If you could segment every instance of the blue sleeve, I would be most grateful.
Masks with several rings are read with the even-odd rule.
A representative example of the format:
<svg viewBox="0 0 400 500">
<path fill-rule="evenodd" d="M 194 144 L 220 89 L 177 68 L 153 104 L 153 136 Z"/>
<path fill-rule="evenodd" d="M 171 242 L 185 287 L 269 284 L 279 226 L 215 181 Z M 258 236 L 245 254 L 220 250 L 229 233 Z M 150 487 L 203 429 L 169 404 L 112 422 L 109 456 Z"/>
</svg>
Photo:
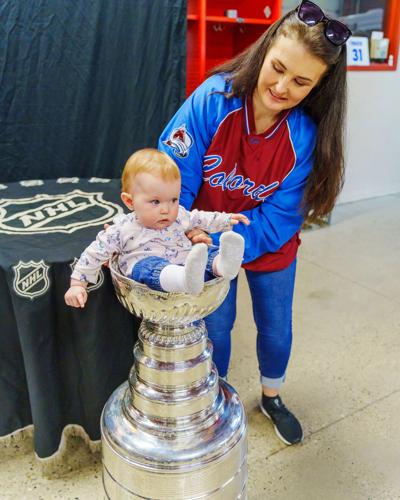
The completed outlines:
<svg viewBox="0 0 400 500">
<path fill-rule="evenodd" d="M 250 262 L 264 254 L 277 251 L 299 231 L 304 221 L 301 205 L 307 180 L 313 165 L 313 155 L 316 137 L 316 127 L 309 117 L 298 111 L 291 114 L 288 121 L 290 136 L 294 151 L 296 156 L 293 170 L 289 174 L 283 181 L 278 189 L 261 204 L 253 209 L 243 212 L 250 220 L 250 225 L 239 224 L 233 227 L 234 231 L 242 235 L 245 240 L 244 264 Z"/>
<path fill-rule="evenodd" d="M 165 128 L 160 137 L 158 145 L 158 149 L 170 155 L 178 165 L 180 169 L 182 180 L 180 203 L 189 211 L 203 181 L 203 173 L 202 169 L 204 156 L 210 145 L 219 124 L 226 114 L 228 107 L 238 106 L 237 99 L 230 99 L 227 105 L 227 100 L 220 92 L 227 90 L 227 83 L 222 75 L 213 75 L 195 90 L 184 103 Z"/>
</svg>

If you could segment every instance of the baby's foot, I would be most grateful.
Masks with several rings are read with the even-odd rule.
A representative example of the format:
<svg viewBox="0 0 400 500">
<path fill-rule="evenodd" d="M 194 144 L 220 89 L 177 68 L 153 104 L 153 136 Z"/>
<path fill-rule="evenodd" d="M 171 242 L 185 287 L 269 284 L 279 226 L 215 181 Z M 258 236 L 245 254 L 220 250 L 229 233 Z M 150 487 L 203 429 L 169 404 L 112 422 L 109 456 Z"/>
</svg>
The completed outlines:
<svg viewBox="0 0 400 500">
<path fill-rule="evenodd" d="M 217 273 L 226 279 L 231 280 L 236 277 L 239 272 L 243 258 L 244 250 L 244 240 L 242 236 L 232 231 L 229 231 L 222 234 L 220 238 L 220 247 L 219 254 L 216 258 L 217 260 L 216 267 Z"/>
<path fill-rule="evenodd" d="M 202 291 L 204 286 L 204 278 L 205 270 L 208 258 L 208 249 L 206 243 L 199 243 L 193 246 L 186 259 L 185 266 L 185 288 L 188 293 L 196 295 Z"/>
</svg>

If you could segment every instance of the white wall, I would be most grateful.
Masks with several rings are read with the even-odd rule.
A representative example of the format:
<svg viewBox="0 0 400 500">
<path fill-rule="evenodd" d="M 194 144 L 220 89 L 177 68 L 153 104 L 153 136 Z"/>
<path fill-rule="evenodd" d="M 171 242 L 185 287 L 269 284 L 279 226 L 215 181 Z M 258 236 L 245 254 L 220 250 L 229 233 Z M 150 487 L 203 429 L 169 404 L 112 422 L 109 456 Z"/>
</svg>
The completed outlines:
<svg viewBox="0 0 400 500">
<path fill-rule="evenodd" d="M 400 57 L 396 72 L 390 71 L 348 71 L 348 85 L 349 97 L 346 142 L 346 174 L 344 188 L 337 202 L 341 203 L 353 201 L 400 192 Z M 339 6 L 339 0 L 316 0 L 322 8 L 335 13 Z M 297 6 L 301 0 L 283 0 L 283 13 Z"/>
<path fill-rule="evenodd" d="M 348 73 L 348 87 L 349 95 L 346 146 L 346 178 L 344 188 L 339 199 L 339 203 L 352 201 L 394 193 L 400 192 L 400 60 L 396 71 L 352 71 Z"/>
</svg>

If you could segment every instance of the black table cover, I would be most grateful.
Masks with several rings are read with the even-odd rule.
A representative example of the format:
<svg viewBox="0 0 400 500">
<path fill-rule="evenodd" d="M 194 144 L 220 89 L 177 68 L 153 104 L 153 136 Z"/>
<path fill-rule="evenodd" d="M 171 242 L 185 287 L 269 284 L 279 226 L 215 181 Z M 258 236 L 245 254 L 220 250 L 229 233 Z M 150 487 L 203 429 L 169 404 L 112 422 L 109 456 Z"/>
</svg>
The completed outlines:
<svg viewBox="0 0 400 500">
<path fill-rule="evenodd" d="M 100 439 L 99 421 L 102 408 L 112 391 L 126 379 L 133 361 L 132 348 L 137 336 L 138 321 L 119 304 L 114 293 L 108 269 L 103 268 L 97 284 L 90 287 L 88 302 L 84 309 L 73 309 L 64 304 L 64 294 L 68 286 L 72 265 L 81 252 L 94 238 L 105 222 L 110 222 L 115 215 L 123 211 L 119 196 L 120 180 L 61 178 L 48 181 L 29 181 L 0 185 L 0 436 L 4 436 L 33 423 L 36 453 L 41 458 L 48 457 L 57 451 L 64 426 L 71 424 L 81 425 L 91 440 Z"/>
</svg>

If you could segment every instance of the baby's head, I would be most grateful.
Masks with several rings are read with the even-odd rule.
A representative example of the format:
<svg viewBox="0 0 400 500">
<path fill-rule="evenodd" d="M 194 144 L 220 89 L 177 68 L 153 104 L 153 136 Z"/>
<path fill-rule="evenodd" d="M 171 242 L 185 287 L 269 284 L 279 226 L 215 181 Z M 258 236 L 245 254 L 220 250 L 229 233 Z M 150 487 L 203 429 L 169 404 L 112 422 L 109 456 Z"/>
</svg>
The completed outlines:
<svg viewBox="0 0 400 500">
<path fill-rule="evenodd" d="M 134 210 L 139 221 L 143 226 L 154 229 L 162 229 L 167 227 L 175 221 L 178 215 L 181 180 L 179 169 L 176 164 L 166 153 L 153 149 L 148 148 L 139 150 L 129 157 L 123 170 L 122 177 L 122 188 L 121 199 L 130 210 Z"/>
</svg>

